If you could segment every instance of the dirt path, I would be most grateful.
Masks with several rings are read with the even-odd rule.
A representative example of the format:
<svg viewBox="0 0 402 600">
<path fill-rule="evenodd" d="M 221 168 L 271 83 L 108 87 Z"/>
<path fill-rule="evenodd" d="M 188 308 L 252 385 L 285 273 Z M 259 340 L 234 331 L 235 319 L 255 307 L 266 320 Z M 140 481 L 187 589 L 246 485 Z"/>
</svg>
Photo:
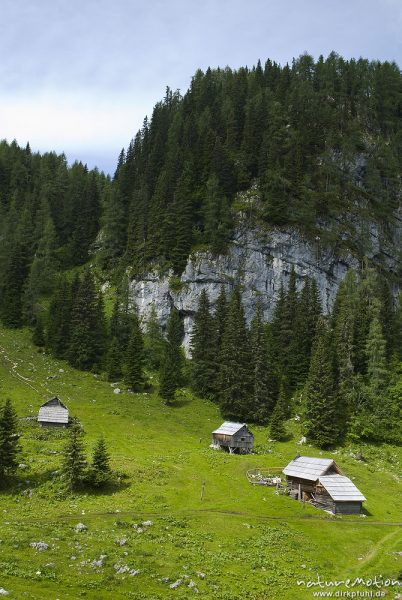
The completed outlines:
<svg viewBox="0 0 402 600">
<path fill-rule="evenodd" d="M 43 398 L 46 398 L 48 394 L 52 395 L 52 392 L 43 384 L 40 386 L 47 392 L 45 393 L 34 386 L 32 380 L 20 374 L 17 370 L 18 362 L 15 362 L 7 356 L 5 347 L 0 346 L 0 355 L 4 362 L 9 364 L 8 370 L 11 375 L 29 387 L 33 390 Z"/>
</svg>

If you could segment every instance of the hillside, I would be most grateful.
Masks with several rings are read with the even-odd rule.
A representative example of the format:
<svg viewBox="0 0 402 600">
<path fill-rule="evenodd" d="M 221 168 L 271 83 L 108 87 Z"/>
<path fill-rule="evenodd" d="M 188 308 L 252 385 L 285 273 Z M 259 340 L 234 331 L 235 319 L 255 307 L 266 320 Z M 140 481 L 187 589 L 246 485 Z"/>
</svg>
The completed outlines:
<svg viewBox="0 0 402 600">
<path fill-rule="evenodd" d="M 282 468 L 296 454 L 300 430 L 296 420 L 289 423 L 293 437 L 291 441 L 266 444 L 266 429 L 254 426 L 258 455 L 238 456 L 209 450 L 210 432 L 222 421 L 215 404 L 197 399 L 183 389 L 173 407 L 163 406 L 156 394 L 113 394 L 110 384 L 39 352 L 30 344 L 27 332 L 0 331 L 0 393 L 11 397 L 20 417 L 24 469 L 20 468 L 12 488 L 0 495 L 0 508 L 4 516 L 0 528 L 0 586 L 10 592 L 9 597 L 40 600 L 46 595 L 64 600 L 82 597 L 94 599 L 131 598 L 153 600 L 172 597 L 187 599 L 198 594 L 186 585 L 193 580 L 201 597 L 228 600 L 244 598 L 245 591 L 249 600 L 311 598 L 312 590 L 297 585 L 297 580 L 338 579 L 381 576 L 395 578 L 400 574 L 400 450 L 394 447 L 348 446 L 329 453 L 368 498 L 364 517 L 332 517 L 319 510 L 274 493 L 274 489 L 250 485 L 244 475 L 248 468 Z M 125 475 L 120 486 L 106 494 L 90 493 L 62 496 L 57 473 L 60 466 L 60 449 L 65 432 L 40 429 L 36 423 L 22 419 L 36 414 L 40 404 L 53 394 L 59 394 L 82 423 L 86 433 L 86 445 L 88 452 L 101 431 L 110 449 L 114 468 Z M 140 571 L 136 576 L 116 572 L 116 564 Z M 30 547 L 31 542 L 44 541 L 50 547 L 42 552 Z M 323 455 L 310 445 L 302 450 L 312 456 Z M 367 462 L 352 458 L 361 449 Z M 138 530 L 132 527 L 145 521 L 153 523 Z M 83 523 L 88 530 L 75 532 L 76 524 Z M 175 591 L 168 586 L 185 577 Z M 201 483 L 205 482 L 205 493 L 201 501 Z"/>
<path fill-rule="evenodd" d="M 402 210 L 401 206 L 402 112 L 401 71 L 395 63 L 346 59 L 332 53 L 325 59 L 304 55 L 283 67 L 271 61 L 249 68 L 197 71 L 184 95 L 169 89 L 127 148 L 121 152 L 113 178 L 53 152 L 40 154 L 6 141 L 0 143 L 0 500 L 0 584 L 12 598 L 127 598 L 154 600 L 199 596 L 216 600 L 312 598 L 307 581 L 382 577 L 400 579 L 402 360 Z M 361 516 L 334 516 L 267 487 L 250 485 L 246 470 L 260 467 L 276 474 L 300 451 L 311 457 L 331 456 L 367 497 Z M 211 433 L 224 419 L 249 424 L 255 435 L 255 452 L 249 455 L 232 455 L 210 449 Z M 35 419 L 40 403 L 57 394 L 77 419 L 69 429 L 41 429 Z M 78 440 L 83 439 L 87 460 L 104 441 L 112 459 L 103 488 L 80 456 Z M 18 455 L 12 407 L 16 410 L 21 449 Z"/>
</svg>

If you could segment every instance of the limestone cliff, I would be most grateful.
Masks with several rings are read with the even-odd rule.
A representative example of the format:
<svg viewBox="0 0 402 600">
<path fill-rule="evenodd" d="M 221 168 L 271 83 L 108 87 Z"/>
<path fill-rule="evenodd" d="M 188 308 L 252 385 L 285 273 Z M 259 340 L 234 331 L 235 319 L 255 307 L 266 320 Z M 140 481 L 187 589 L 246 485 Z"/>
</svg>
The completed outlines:
<svg viewBox="0 0 402 600">
<path fill-rule="evenodd" d="M 171 309 L 174 305 L 183 316 L 185 333 L 184 346 L 188 353 L 194 313 L 197 309 L 199 295 L 202 289 L 206 289 L 213 307 L 223 284 L 228 293 L 237 282 L 242 285 L 244 306 L 248 322 L 252 317 L 257 301 L 261 302 L 265 318 L 270 319 L 282 283 L 286 286 L 292 267 L 295 268 L 299 289 L 303 284 L 303 279 L 308 276 L 316 280 L 319 288 L 324 313 L 332 308 L 338 286 L 350 267 L 359 268 L 360 261 L 352 251 L 340 250 L 339 244 L 324 245 L 318 236 L 313 240 L 308 240 L 295 229 L 277 230 L 262 233 L 256 228 L 249 228 L 243 224 L 236 230 L 225 254 L 216 256 L 206 251 L 193 253 L 188 259 L 186 267 L 180 278 L 174 277 L 172 272 L 149 272 L 139 280 L 132 280 L 130 286 L 131 301 L 136 303 L 142 317 L 146 318 L 153 302 L 162 326 L 166 324 Z M 373 263 L 382 264 L 389 272 L 398 272 L 402 264 L 398 249 L 402 236 L 402 220 L 397 219 L 391 239 L 381 235 L 377 225 L 373 224 L 362 227 L 359 235 L 365 235 L 364 253 Z"/>
</svg>

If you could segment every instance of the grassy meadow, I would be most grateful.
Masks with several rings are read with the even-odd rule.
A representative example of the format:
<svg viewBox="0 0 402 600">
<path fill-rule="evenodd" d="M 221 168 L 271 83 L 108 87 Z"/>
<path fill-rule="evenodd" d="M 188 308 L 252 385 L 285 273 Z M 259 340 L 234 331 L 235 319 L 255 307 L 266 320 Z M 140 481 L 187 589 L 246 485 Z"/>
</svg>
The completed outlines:
<svg viewBox="0 0 402 600">
<path fill-rule="evenodd" d="M 366 463 L 352 457 L 359 448 L 347 447 L 326 454 L 312 447 L 296 445 L 301 435 L 297 421 L 289 424 L 293 437 L 285 443 L 268 443 L 266 428 L 252 427 L 256 440 L 256 454 L 243 457 L 209 450 L 211 431 L 223 421 L 215 405 L 181 391 L 174 406 L 166 408 L 156 394 L 114 393 L 110 384 L 90 373 L 83 373 L 36 350 L 30 342 L 29 332 L 0 330 L 0 399 L 11 398 L 21 420 L 22 467 L 10 489 L 0 491 L 0 586 L 9 592 L 8 598 L 62 600 L 82 598 L 105 600 L 124 598 L 157 600 L 167 598 L 186 599 L 196 597 L 219 600 L 312 599 L 314 591 L 296 581 L 365 578 L 401 578 L 402 563 L 401 506 L 401 449 L 388 446 L 363 446 Z M 246 470 L 255 467 L 281 469 L 293 458 L 298 450 L 307 455 L 332 457 L 366 496 L 365 516 L 334 516 L 276 493 L 273 488 L 251 485 L 246 478 Z M 86 446 L 89 458 L 96 440 L 102 433 L 112 458 L 112 466 L 120 475 L 120 483 L 106 493 L 62 494 L 58 474 L 66 431 L 40 428 L 35 421 L 23 418 L 36 416 L 41 402 L 57 394 L 84 426 Z M 383 588 L 387 598 L 396 598 L 396 586 Z M 49 549 L 38 551 L 29 544 L 44 541 Z M 77 532 L 76 524 L 83 523 L 87 529 Z"/>
</svg>

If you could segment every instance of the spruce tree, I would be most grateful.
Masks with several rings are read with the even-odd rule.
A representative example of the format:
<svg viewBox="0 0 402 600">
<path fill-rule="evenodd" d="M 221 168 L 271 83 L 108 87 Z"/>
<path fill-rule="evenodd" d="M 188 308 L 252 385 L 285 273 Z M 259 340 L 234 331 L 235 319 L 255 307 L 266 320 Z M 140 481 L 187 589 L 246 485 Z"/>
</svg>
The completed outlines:
<svg viewBox="0 0 402 600">
<path fill-rule="evenodd" d="M 266 329 L 262 320 L 262 311 L 261 304 L 259 303 L 251 323 L 250 339 L 252 355 L 251 357 L 253 369 L 253 386 L 252 411 L 253 415 L 252 420 L 257 423 L 266 424 L 276 402 L 277 391 L 276 379 L 273 372 L 273 366 L 269 361 L 268 339 Z"/>
<path fill-rule="evenodd" d="M 75 294 L 78 283 L 76 281 L 72 286 L 64 276 L 57 282 L 56 287 L 49 306 L 47 322 L 46 341 L 46 346 L 56 358 L 66 358 L 69 346 L 72 304 L 72 299 Z"/>
<path fill-rule="evenodd" d="M 162 362 L 164 347 L 164 340 L 161 328 L 157 316 L 155 304 L 153 302 L 146 324 L 144 343 L 146 362 L 148 366 L 151 370 L 159 370 Z"/>
<path fill-rule="evenodd" d="M 110 459 L 103 436 L 100 437 L 97 442 L 94 449 L 91 467 L 90 470 L 90 480 L 91 484 L 98 488 L 106 485 L 110 482 L 112 475 L 110 464 Z"/>
<path fill-rule="evenodd" d="M 144 381 L 144 346 L 142 333 L 137 313 L 134 313 L 133 318 L 131 334 L 125 356 L 124 371 L 124 382 L 134 391 L 138 391 L 142 389 Z"/>
<path fill-rule="evenodd" d="M 281 384 L 277 401 L 273 410 L 270 422 L 270 437 L 274 440 L 278 441 L 282 441 L 286 439 L 287 435 L 286 429 L 284 423 L 287 417 L 287 400 L 286 387 L 282 382 Z"/>
<path fill-rule="evenodd" d="M 227 418 L 231 418 L 239 420 L 253 419 L 252 399 L 253 389 L 253 378 L 249 337 L 239 288 L 237 286 L 231 295 L 219 359 L 218 392 L 222 414 Z"/>
<path fill-rule="evenodd" d="M 120 379 L 122 375 L 122 353 L 120 343 L 117 337 L 115 335 L 111 340 L 108 350 L 107 354 L 106 363 L 106 369 L 108 380 L 113 382 Z"/>
<path fill-rule="evenodd" d="M 176 391 L 182 385 L 183 379 L 183 355 L 181 347 L 181 343 L 183 335 L 183 325 L 177 310 L 173 308 L 169 317 L 167 325 L 167 335 L 164 349 L 164 353 L 160 371 L 160 388 L 159 392 L 161 397 L 168 403 L 173 401 Z"/>
<path fill-rule="evenodd" d="M 70 340 L 68 351 L 68 357 L 71 364 L 79 369 L 88 370 L 94 367 L 99 367 L 102 362 L 105 350 L 106 340 L 104 314 L 102 297 L 96 293 L 93 277 L 88 269 L 84 274 L 74 301 L 72 310 Z"/>
<path fill-rule="evenodd" d="M 222 340 L 227 316 L 228 306 L 227 298 L 224 286 L 222 284 L 219 295 L 216 302 L 215 309 L 214 317 L 215 329 L 216 349 L 217 359 L 221 348 Z"/>
<path fill-rule="evenodd" d="M 83 431 L 80 425 L 75 421 L 73 421 L 68 431 L 68 439 L 64 447 L 61 471 L 62 479 L 65 487 L 70 492 L 79 489 L 84 479 L 87 462 L 86 461 L 84 453 L 83 438 Z"/>
<path fill-rule="evenodd" d="M 336 400 L 333 359 L 327 326 L 323 320 L 318 324 L 309 373 L 305 389 L 306 403 L 306 421 L 305 425 L 307 438 L 321 448 L 326 448 L 335 444 L 339 438 L 339 418 Z"/>
<path fill-rule="evenodd" d="M 386 342 L 383 335 L 380 320 L 376 317 L 374 317 L 370 325 L 368 336 L 366 342 L 365 349 L 367 361 L 367 373 L 369 384 L 373 391 L 377 391 L 378 392 L 385 387 L 388 379 L 388 372 L 386 366 Z"/>
<path fill-rule="evenodd" d="M 39 347 L 44 347 L 46 343 L 45 334 L 43 325 L 43 321 L 41 316 L 37 315 L 34 329 L 32 335 L 32 340 L 33 344 Z"/>
<path fill-rule="evenodd" d="M 19 439 L 17 419 L 16 413 L 12 405 L 11 400 L 7 399 L 0 410 L 0 477 L 2 480 L 5 476 L 13 474 L 16 470 L 18 465 L 17 457 L 20 449 L 19 446 Z"/>
<path fill-rule="evenodd" d="M 22 297 L 24 285 L 28 274 L 28 258 L 26 245 L 21 242 L 17 241 L 12 248 L 3 272 L 2 281 L 2 286 L 0 292 L 0 318 L 4 326 L 11 328 L 16 328 L 21 326 L 23 322 L 23 312 Z"/>
<path fill-rule="evenodd" d="M 216 355 L 215 351 L 216 347 L 214 321 L 210 311 L 210 305 L 208 295 L 204 288 L 200 295 L 198 309 L 194 317 L 194 325 L 191 338 L 191 353 L 192 357 L 191 370 L 191 382 L 193 390 L 201 396 L 208 398 L 213 398 L 216 391 L 216 376 L 217 370 Z"/>
</svg>

